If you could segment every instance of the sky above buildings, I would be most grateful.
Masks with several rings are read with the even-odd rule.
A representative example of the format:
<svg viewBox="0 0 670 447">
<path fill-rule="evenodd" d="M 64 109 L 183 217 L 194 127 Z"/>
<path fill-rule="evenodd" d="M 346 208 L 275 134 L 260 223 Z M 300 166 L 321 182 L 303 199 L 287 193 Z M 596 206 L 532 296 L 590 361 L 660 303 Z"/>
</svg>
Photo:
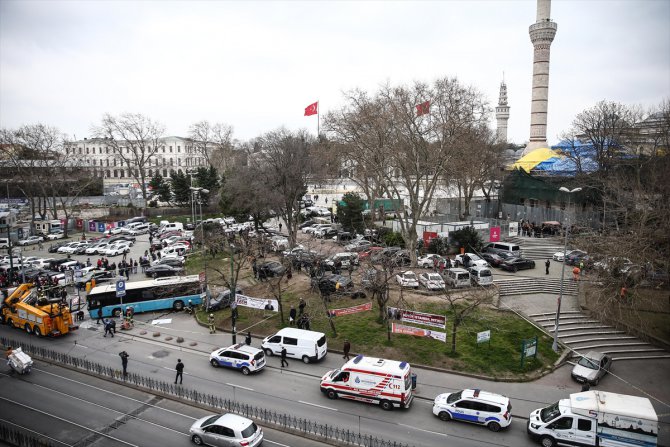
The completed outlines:
<svg viewBox="0 0 670 447">
<path fill-rule="evenodd" d="M 316 134 L 317 117 L 303 117 L 305 107 L 318 100 L 322 114 L 343 105 L 343 92 L 356 88 L 374 92 L 381 84 L 403 85 L 450 76 L 479 89 L 494 108 L 504 71 L 511 111 L 507 139 L 518 144 L 528 141 L 533 50 L 527 28 L 535 22 L 536 4 L 534 0 L 505 1 L 298 1 L 62 1 L 0 0 L 0 127 L 11 128 L 39 122 L 50 125 L 77 139 L 87 138 L 104 113 L 139 112 L 165 124 L 167 135 L 187 136 L 189 125 L 201 119 L 233 125 L 235 139 L 247 140 L 282 126 L 292 129 L 305 128 Z M 559 28 L 552 47 L 547 138 L 552 145 L 570 125 L 576 114 L 603 99 L 650 107 L 670 96 L 670 0 L 553 0 L 551 16 Z"/>
</svg>

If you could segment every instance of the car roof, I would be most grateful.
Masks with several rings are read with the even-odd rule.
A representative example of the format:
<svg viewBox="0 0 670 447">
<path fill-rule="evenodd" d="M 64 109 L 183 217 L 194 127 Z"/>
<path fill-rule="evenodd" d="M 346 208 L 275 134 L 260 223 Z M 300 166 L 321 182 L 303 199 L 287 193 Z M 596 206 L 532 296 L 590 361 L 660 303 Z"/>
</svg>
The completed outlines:
<svg viewBox="0 0 670 447">
<path fill-rule="evenodd" d="M 594 360 L 599 361 L 606 356 L 606 354 L 596 351 L 590 351 L 586 354 L 582 356 L 585 357 L 591 360 Z"/>
<path fill-rule="evenodd" d="M 465 399 L 473 399 L 479 401 L 497 404 L 505 406 L 509 403 L 509 398 L 499 394 L 489 392 L 476 389 L 464 389 L 461 393 L 461 397 Z"/>
<path fill-rule="evenodd" d="M 219 425 L 224 425 L 229 428 L 232 428 L 240 432 L 253 423 L 251 420 L 235 414 L 228 413 L 221 416 L 213 423 Z"/>
<path fill-rule="evenodd" d="M 231 350 L 239 352 L 242 352 L 253 355 L 257 354 L 258 352 L 262 352 L 262 350 L 245 344 L 243 343 L 238 343 L 238 344 L 227 347 L 221 349 L 227 350 Z"/>
</svg>

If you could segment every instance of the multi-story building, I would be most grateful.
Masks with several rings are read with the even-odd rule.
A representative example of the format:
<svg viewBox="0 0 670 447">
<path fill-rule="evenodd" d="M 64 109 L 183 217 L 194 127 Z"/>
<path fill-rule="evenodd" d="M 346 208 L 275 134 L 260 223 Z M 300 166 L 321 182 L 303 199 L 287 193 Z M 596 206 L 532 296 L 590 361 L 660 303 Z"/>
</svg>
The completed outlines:
<svg viewBox="0 0 670 447">
<path fill-rule="evenodd" d="M 133 181 L 134 177 L 131 172 L 131 168 L 124 164 L 120 154 L 116 150 L 114 146 L 109 144 L 109 140 L 102 138 L 86 138 L 82 140 L 74 141 L 64 145 L 67 155 L 77 159 L 82 165 L 91 170 L 94 176 L 104 178 L 105 184 L 126 183 Z M 153 177 L 156 173 L 169 178 L 172 171 L 184 173 L 199 167 L 207 167 L 207 159 L 199 150 L 195 148 L 192 140 L 176 136 L 160 138 L 157 149 L 152 148 L 148 152 L 152 153 L 146 165 L 148 178 Z M 130 155 L 130 149 L 124 149 L 128 151 L 122 155 L 127 159 Z M 123 144 L 119 144 L 120 150 L 124 151 Z"/>
</svg>

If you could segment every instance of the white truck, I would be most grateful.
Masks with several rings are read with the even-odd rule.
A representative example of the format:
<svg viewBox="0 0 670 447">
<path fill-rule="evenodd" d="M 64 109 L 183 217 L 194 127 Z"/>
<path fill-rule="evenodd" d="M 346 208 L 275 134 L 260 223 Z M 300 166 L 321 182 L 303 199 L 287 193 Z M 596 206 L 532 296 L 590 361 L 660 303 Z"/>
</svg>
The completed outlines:
<svg viewBox="0 0 670 447">
<path fill-rule="evenodd" d="M 321 378 L 320 390 L 330 399 L 343 398 L 381 405 L 384 410 L 390 410 L 395 407 L 408 408 L 413 400 L 411 369 L 409 363 L 370 357 L 359 355 L 345 364 L 339 369 L 330 371 Z"/>
<path fill-rule="evenodd" d="M 569 395 L 569 399 L 563 399 L 548 407 L 533 411 L 530 415 L 527 427 L 528 434 L 535 439 L 540 441 L 543 447 L 553 447 L 557 445 L 569 445 L 611 447 L 640 446 L 656 447 L 658 435 L 658 417 L 649 399 L 645 398 L 601 391 L 588 391 Z"/>
</svg>

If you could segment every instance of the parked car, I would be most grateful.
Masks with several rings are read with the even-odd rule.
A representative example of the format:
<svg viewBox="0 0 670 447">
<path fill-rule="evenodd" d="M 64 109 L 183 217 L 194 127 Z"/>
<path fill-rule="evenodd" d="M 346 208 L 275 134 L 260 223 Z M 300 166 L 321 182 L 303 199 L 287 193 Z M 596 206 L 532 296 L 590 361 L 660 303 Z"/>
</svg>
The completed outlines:
<svg viewBox="0 0 670 447">
<path fill-rule="evenodd" d="M 512 421 L 511 406 L 509 398 L 501 395 L 476 389 L 467 389 L 454 393 L 446 393 L 438 395 L 434 400 L 433 413 L 443 421 L 458 420 L 483 425 L 493 432 L 497 432 L 509 426 Z"/>
<path fill-rule="evenodd" d="M 79 242 L 71 242 L 58 248 L 57 253 L 68 254 L 74 254 L 75 250 L 82 244 Z"/>
<path fill-rule="evenodd" d="M 417 259 L 417 263 L 418 267 L 425 268 L 433 268 L 435 261 L 439 262 L 445 259 L 440 255 L 432 253 L 431 254 L 427 254 Z"/>
<path fill-rule="evenodd" d="M 210 416 L 199 419 L 193 423 L 189 430 L 192 442 L 198 445 L 227 446 L 238 446 L 257 447 L 261 445 L 263 441 L 263 434 L 262 429 L 255 424 L 252 420 L 230 413 L 226 414 Z"/>
<path fill-rule="evenodd" d="M 212 297 L 209 302 L 207 308 L 207 312 L 212 311 L 220 310 L 229 307 L 232 301 L 233 296 L 230 289 L 226 289 L 219 293 L 216 297 Z M 237 286 L 235 294 L 241 294 L 243 293 L 241 288 Z"/>
<path fill-rule="evenodd" d="M 580 254 L 585 254 L 587 253 L 580 250 L 571 250 L 566 252 L 560 251 L 553 254 L 552 257 L 553 260 L 559 262 L 563 262 L 566 257 L 568 258 L 571 256 L 576 256 Z"/>
<path fill-rule="evenodd" d="M 591 351 L 582 356 L 572 369 L 571 375 L 573 379 L 580 383 L 588 383 L 595 386 L 607 373 L 611 371 L 612 365 L 612 357 L 596 351 Z"/>
<path fill-rule="evenodd" d="M 105 256 L 115 256 L 130 252 L 130 246 L 131 245 L 123 243 L 125 244 L 118 243 L 120 244 L 112 244 L 112 245 L 107 247 L 107 248 L 104 252 Z"/>
<path fill-rule="evenodd" d="M 382 251 L 383 247 L 376 246 L 372 246 L 368 248 L 359 253 L 359 261 L 370 260 L 376 254 Z"/>
<path fill-rule="evenodd" d="M 64 232 L 61 230 L 54 230 L 54 231 L 46 235 L 46 239 L 49 240 L 53 240 L 62 239 L 64 236 Z"/>
<path fill-rule="evenodd" d="M 169 265 L 175 267 L 183 267 L 185 260 L 182 256 L 166 256 L 151 262 L 151 266 L 162 265 Z"/>
<path fill-rule="evenodd" d="M 504 270 L 513 272 L 517 272 L 518 270 L 527 269 L 535 269 L 535 261 L 523 258 L 511 258 L 506 260 L 499 266 Z"/>
<path fill-rule="evenodd" d="M 298 228 L 302 230 L 304 228 L 312 226 L 317 223 L 313 220 L 309 219 L 300 224 Z"/>
<path fill-rule="evenodd" d="M 181 275 L 184 271 L 183 267 L 172 266 L 167 264 L 158 264 L 153 266 L 149 267 L 145 270 L 145 275 L 148 277 L 155 278 Z"/>
<path fill-rule="evenodd" d="M 259 276 L 272 277 L 277 277 L 282 276 L 285 272 L 285 268 L 280 262 L 274 261 L 267 261 L 257 265 L 257 268 Z"/>
<path fill-rule="evenodd" d="M 403 271 L 396 275 L 396 279 L 398 283 L 401 287 L 407 287 L 418 288 L 419 284 L 416 274 L 412 271 Z"/>
<path fill-rule="evenodd" d="M 411 266 L 411 258 L 408 250 L 403 250 L 398 251 L 392 255 L 390 261 L 392 265 L 402 267 Z"/>
<path fill-rule="evenodd" d="M 490 253 L 486 252 L 488 253 L 482 253 L 482 257 L 490 266 L 495 267 L 499 267 L 505 260 L 503 257 L 498 254 L 494 253 Z"/>
<path fill-rule="evenodd" d="M 330 275 L 326 275 L 318 279 L 317 286 L 322 295 L 328 296 L 332 295 L 349 296 L 353 299 L 358 298 L 365 298 L 366 296 L 364 291 L 356 289 L 351 279 L 346 276 L 334 274 Z"/>
<path fill-rule="evenodd" d="M 48 252 L 51 253 L 57 253 L 57 250 L 61 247 L 69 243 L 71 243 L 66 241 L 62 241 L 57 243 L 49 245 Z"/>
<path fill-rule="evenodd" d="M 342 269 L 348 269 L 352 265 L 358 265 L 359 261 L 358 254 L 353 252 L 340 252 L 342 253 L 337 253 L 325 260 L 324 264 L 323 264 L 326 270 L 333 270 L 337 262 L 340 261 Z"/>
<path fill-rule="evenodd" d="M 88 246 L 85 250 L 85 254 L 91 255 L 92 254 L 103 254 L 109 244 L 107 241 L 100 241 L 96 243 Z"/>
<path fill-rule="evenodd" d="M 429 290 L 445 290 L 445 282 L 441 275 L 437 273 L 428 272 L 424 272 L 419 275 L 419 283 L 425 287 Z"/>
<path fill-rule="evenodd" d="M 344 249 L 347 251 L 355 251 L 359 252 L 364 250 L 371 246 L 371 242 L 364 239 L 355 239 L 345 246 Z"/>
<path fill-rule="evenodd" d="M 476 266 L 488 267 L 488 263 L 483 259 L 476 254 L 472 253 L 465 253 L 463 254 L 459 254 L 455 256 L 455 260 L 457 264 L 462 266 L 465 268 Z"/>
<path fill-rule="evenodd" d="M 30 236 L 24 239 L 18 240 L 17 245 L 21 246 L 34 245 L 44 241 L 44 238 L 41 236 Z"/>
<path fill-rule="evenodd" d="M 565 258 L 566 260 L 567 265 L 578 265 L 585 259 L 587 259 L 588 255 L 586 252 L 579 250 L 575 250 L 575 253 L 571 253 Z"/>
</svg>

